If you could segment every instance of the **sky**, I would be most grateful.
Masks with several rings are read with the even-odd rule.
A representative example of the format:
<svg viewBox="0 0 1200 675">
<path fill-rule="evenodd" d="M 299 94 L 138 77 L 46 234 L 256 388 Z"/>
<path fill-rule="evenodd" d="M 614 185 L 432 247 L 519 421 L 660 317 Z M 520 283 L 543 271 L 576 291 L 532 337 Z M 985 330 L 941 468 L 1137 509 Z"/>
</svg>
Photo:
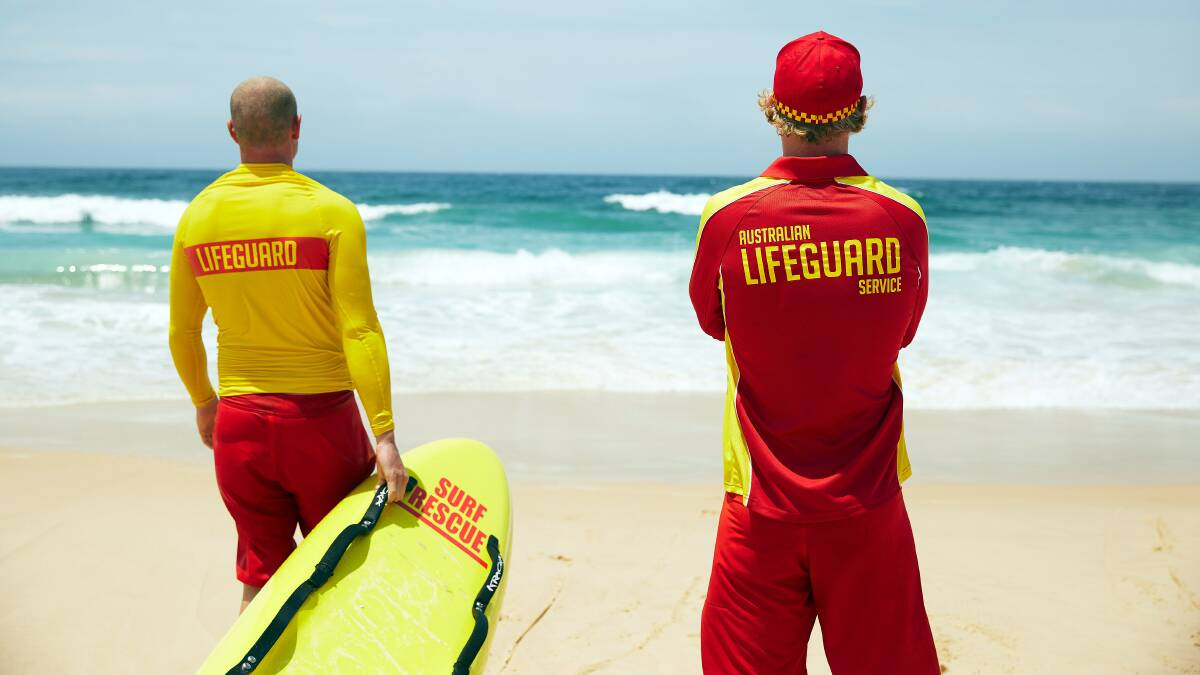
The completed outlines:
<svg viewBox="0 0 1200 675">
<path fill-rule="evenodd" d="M 894 177 L 1200 181 L 1200 2 L 920 2 L 858 0 L 840 3 L 748 3 L 660 0 L 478 2 L 389 1 L 188 3 L 0 0 L 0 165 L 215 168 L 236 164 L 236 150 L 225 134 L 229 93 L 240 80 L 259 73 L 280 77 L 296 91 L 304 121 L 297 168 L 426 171 L 753 175 L 778 154 L 778 140 L 756 107 L 756 93 L 770 86 L 777 49 L 794 38 L 821 28 L 853 42 L 861 51 L 866 93 L 877 99 L 866 129 L 853 139 L 851 150 L 871 173 Z"/>
</svg>

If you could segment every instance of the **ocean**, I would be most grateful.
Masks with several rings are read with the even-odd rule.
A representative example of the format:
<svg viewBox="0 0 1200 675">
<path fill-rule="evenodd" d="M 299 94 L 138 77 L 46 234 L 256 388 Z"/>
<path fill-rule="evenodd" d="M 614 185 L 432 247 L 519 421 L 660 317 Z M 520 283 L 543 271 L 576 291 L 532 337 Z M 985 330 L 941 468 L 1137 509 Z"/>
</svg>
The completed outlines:
<svg viewBox="0 0 1200 675">
<path fill-rule="evenodd" d="M 314 172 L 309 175 L 356 201 L 367 224 L 376 305 L 387 336 L 395 389 L 406 392 L 568 390 L 721 392 L 724 385 L 723 350 L 696 327 L 686 290 L 698 216 L 707 196 L 748 177 L 510 175 Z M 884 178 L 923 203 L 931 234 L 931 298 L 915 343 L 901 355 L 908 406 L 933 409 L 1048 408 L 1200 409 L 1200 185 L 916 180 Z M 0 406 L 119 400 L 183 399 L 184 393 L 172 370 L 166 344 L 168 262 L 174 224 L 190 198 L 222 171 L 1 168 L 0 178 Z M 212 351 L 215 331 L 209 326 L 205 336 Z"/>
</svg>

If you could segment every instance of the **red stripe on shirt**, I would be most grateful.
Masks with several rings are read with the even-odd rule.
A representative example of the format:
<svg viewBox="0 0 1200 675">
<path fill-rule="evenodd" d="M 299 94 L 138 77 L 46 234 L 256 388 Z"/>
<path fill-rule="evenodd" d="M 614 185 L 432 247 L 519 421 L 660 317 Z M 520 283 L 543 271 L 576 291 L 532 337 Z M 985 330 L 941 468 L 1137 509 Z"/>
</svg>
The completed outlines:
<svg viewBox="0 0 1200 675">
<path fill-rule="evenodd" d="M 289 269 L 328 269 L 329 257 L 329 248 L 327 240 L 317 237 L 277 237 L 257 239 L 210 242 L 187 247 L 185 252 L 194 274 L 200 276 L 237 272 L 263 271 Z"/>
</svg>

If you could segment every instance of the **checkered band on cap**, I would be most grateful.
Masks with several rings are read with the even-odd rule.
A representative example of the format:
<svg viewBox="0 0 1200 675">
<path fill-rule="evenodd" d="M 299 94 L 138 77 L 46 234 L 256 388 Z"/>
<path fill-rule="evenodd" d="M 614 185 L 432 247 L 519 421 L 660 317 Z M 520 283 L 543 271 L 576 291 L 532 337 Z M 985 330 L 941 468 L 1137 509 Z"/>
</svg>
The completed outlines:
<svg viewBox="0 0 1200 675">
<path fill-rule="evenodd" d="M 774 106 L 775 110 L 784 116 L 796 122 L 812 124 L 827 124 L 844 120 L 859 108 L 860 99 L 850 105 L 830 113 L 824 114 L 812 114 L 798 111 L 776 100 Z"/>
</svg>

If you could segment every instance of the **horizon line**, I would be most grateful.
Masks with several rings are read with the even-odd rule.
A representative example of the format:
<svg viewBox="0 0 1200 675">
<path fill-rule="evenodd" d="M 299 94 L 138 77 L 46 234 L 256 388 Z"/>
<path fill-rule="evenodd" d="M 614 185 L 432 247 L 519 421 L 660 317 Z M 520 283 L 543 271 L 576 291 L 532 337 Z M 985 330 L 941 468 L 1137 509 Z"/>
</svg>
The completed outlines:
<svg viewBox="0 0 1200 675">
<path fill-rule="evenodd" d="M 303 172 L 316 173 L 405 174 L 413 175 L 430 174 L 461 175 L 512 176 L 616 177 L 675 178 L 725 178 L 737 180 L 751 174 L 622 172 L 609 172 L 603 171 L 581 172 L 479 170 L 472 171 L 440 169 L 360 169 L 304 167 Z M 1144 179 L 1108 178 L 966 177 L 908 176 L 892 175 L 888 179 L 901 180 L 958 182 L 1062 183 L 1085 183 L 1142 185 L 1147 184 L 1200 185 L 1200 179 Z M 0 163 L 0 170 L 77 170 L 100 171 L 163 171 L 224 172 L 231 169 L 218 167 L 152 166 L 47 165 L 12 165 Z"/>
</svg>

